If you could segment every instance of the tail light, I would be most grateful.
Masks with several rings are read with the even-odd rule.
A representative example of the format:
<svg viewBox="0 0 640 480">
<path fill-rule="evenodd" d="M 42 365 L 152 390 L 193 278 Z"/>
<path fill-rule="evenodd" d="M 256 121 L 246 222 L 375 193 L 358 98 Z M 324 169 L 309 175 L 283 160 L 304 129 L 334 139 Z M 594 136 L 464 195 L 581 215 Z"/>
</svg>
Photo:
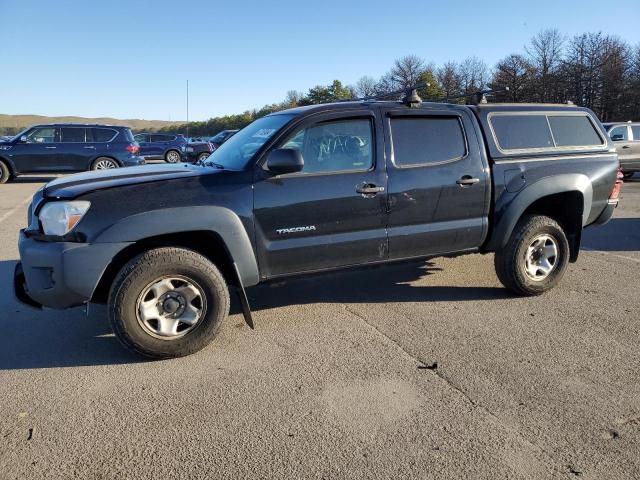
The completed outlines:
<svg viewBox="0 0 640 480">
<path fill-rule="evenodd" d="M 212 152 L 214 151 L 214 149 L 213 145 L 209 142 L 207 142 L 209 151 Z"/>
<path fill-rule="evenodd" d="M 623 184 L 623 174 L 621 169 L 619 169 L 617 175 L 615 183 L 609 196 L 609 200 L 613 200 L 617 201 L 620 193 L 621 188 Z"/>
<path fill-rule="evenodd" d="M 128 144 L 126 148 L 127 151 L 133 154 L 138 154 L 140 150 L 139 145 L 135 144 Z"/>
</svg>

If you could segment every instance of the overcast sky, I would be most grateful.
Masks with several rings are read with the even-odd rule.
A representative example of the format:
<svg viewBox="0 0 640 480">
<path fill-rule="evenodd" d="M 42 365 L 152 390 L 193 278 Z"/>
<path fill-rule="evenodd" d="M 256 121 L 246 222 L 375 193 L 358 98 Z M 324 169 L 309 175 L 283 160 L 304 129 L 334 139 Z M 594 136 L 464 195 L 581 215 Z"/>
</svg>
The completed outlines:
<svg viewBox="0 0 640 480">
<path fill-rule="evenodd" d="M 437 64 L 476 55 L 491 65 L 508 53 L 521 52 L 531 36 L 542 29 L 556 27 L 568 36 L 587 31 L 600 31 L 616 35 L 633 45 L 640 43 L 640 1 L 615 2 L 559 0 L 515 1 L 338 1 L 174 1 L 0 0 L 0 113 L 182 120 L 186 118 L 186 79 L 190 85 L 190 120 L 199 120 L 258 107 L 283 100 L 288 89 L 302 90 L 337 79 L 353 84 L 363 75 L 380 76 L 400 56 L 413 53 Z"/>
</svg>

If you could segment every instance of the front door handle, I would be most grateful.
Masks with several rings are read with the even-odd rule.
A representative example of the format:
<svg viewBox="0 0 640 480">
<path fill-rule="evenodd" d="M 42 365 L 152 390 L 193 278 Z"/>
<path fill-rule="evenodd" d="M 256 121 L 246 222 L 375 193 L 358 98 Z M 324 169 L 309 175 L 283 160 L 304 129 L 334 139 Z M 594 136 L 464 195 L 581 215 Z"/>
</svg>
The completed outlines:
<svg viewBox="0 0 640 480">
<path fill-rule="evenodd" d="M 356 192 L 361 194 L 364 196 L 374 196 L 378 193 L 384 192 L 385 188 L 381 186 L 377 186 L 374 184 L 368 183 L 364 183 L 356 187 Z"/>
<path fill-rule="evenodd" d="M 461 186 L 470 186 L 476 184 L 480 182 L 480 178 L 474 178 L 468 175 L 465 175 L 456 181 L 457 184 Z"/>
<path fill-rule="evenodd" d="M 44 148 L 49 149 L 55 149 L 58 147 L 54 146 L 47 146 Z"/>
<path fill-rule="evenodd" d="M 94 146 L 85 146 L 84 149 L 94 149 L 94 151 L 96 147 Z"/>
<path fill-rule="evenodd" d="M 628 149 L 632 147 L 629 145 L 625 145 L 621 147 L 623 148 L 621 149 Z"/>
</svg>

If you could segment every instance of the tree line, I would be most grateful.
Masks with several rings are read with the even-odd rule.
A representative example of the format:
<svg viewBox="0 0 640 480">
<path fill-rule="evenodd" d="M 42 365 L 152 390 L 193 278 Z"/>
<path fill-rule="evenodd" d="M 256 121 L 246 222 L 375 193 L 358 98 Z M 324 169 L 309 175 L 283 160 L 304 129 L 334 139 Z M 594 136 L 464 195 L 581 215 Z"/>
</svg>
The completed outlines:
<svg viewBox="0 0 640 480">
<path fill-rule="evenodd" d="M 490 68 L 482 59 L 471 57 L 459 62 L 451 61 L 439 66 L 416 55 L 410 55 L 397 59 L 389 70 L 379 78 L 364 75 L 353 85 L 346 85 L 335 79 L 329 86 L 318 85 L 305 92 L 289 91 L 283 101 L 239 114 L 211 118 L 206 121 L 189 123 L 189 134 L 193 136 L 213 135 L 221 130 L 241 128 L 256 119 L 273 112 L 293 107 L 382 95 L 419 83 L 428 85 L 418 91 L 424 101 L 470 93 L 489 88 L 509 87 L 508 91 L 494 94 L 489 97 L 490 102 L 528 102 L 561 103 L 569 102 L 592 109 L 602 121 L 640 120 L 640 45 L 632 46 L 615 36 L 600 32 L 580 34 L 570 38 L 555 29 L 542 30 L 531 39 L 522 52 L 509 54 Z M 186 132 L 186 124 L 178 127 L 164 127 L 164 131 Z M 464 99 L 454 101 L 464 103 Z"/>
</svg>

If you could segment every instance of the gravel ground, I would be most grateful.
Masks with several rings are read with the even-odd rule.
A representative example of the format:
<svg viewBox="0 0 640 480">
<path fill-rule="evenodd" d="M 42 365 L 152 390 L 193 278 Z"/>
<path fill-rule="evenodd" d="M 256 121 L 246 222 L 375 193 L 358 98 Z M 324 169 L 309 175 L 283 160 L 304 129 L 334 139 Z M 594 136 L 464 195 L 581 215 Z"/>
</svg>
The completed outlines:
<svg viewBox="0 0 640 480">
<path fill-rule="evenodd" d="M 293 281 L 277 286 L 252 288 L 249 293 L 257 328 L 254 332 L 245 326 L 237 304 L 212 345 L 189 358 L 149 363 L 124 351 L 109 329 L 104 308 L 38 312 L 17 303 L 11 292 L 11 276 L 17 256 L 16 231 L 24 226 L 28 199 L 47 177 L 27 177 L 0 187 L 0 315 L 0 479 L 47 478 L 509 478 L 637 478 L 640 467 L 640 305 L 638 279 L 640 264 L 640 177 L 624 185 L 622 202 L 609 225 L 585 232 L 583 252 L 557 288 L 540 298 L 515 298 L 500 286 L 493 270 L 493 256 L 474 255 Z"/>
</svg>

